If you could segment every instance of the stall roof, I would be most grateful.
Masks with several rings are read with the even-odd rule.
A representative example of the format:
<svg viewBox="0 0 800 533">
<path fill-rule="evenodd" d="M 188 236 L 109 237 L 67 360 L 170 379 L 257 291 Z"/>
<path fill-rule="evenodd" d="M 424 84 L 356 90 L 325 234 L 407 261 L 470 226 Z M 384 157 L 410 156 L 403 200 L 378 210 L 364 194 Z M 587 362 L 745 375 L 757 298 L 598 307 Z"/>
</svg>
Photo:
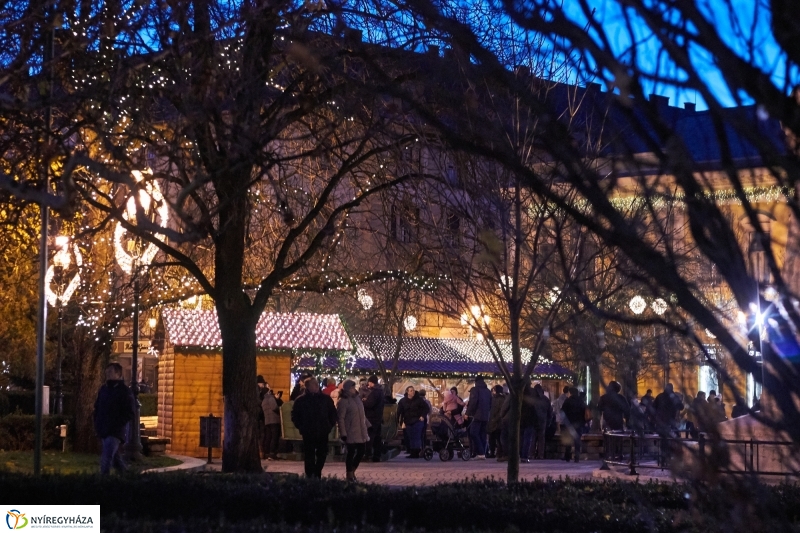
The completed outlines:
<svg viewBox="0 0 800 533">
<path fill-rule="evenodd" d="M 352 350 L 353 346 L 339 316 L 334 314 L 290 313 L 263 313 L 256 327 L 256 341 L 258 349 L 327 350 Z M 176 346 L 185 347 L 199 347 L 205 349 L 217 349 L 221 347 L 222 341 L 216 310 L 198 310 L 174 308 L 169 308 L 162 311 L 167 341 Z"/>
<path fill-rule="evenodd" d="M 398 361 L 398 371 L 405 375 L 435 375 L 439 376 L 484 375 L 500 375 L 500 371 L 484 341 L 465 339 L 452 339 L 413 337 L 404 337 L 401 342 L 400 355 Z M 355 354 L 348 358 L 347 368 L 356 374 L 377 373 L 379 368 L 376 358 L 376 354 L 383 358 L 389 366 L 395 348 L 396 338 L 387 336 L 355 336 L 356 348 Z M 540 357 L 532 375 L 536 379 L 560 379 L 573 377 L 574 373 L 563 366 Z M 331 370 L 339 368 L 339 359 L 335 356 L 329 355 L 322 360 L 323 369 Z M 313 356 L 301 357 L 297 365 L 301 368 L 313 368 L 317 365 Z M 500 342 L 505 361 L 511 360 L 511 345 L 507 342 Z M 527 364 L 531 357 L 531 350 L 522 348 L 523 363 Z"/>
</svg>

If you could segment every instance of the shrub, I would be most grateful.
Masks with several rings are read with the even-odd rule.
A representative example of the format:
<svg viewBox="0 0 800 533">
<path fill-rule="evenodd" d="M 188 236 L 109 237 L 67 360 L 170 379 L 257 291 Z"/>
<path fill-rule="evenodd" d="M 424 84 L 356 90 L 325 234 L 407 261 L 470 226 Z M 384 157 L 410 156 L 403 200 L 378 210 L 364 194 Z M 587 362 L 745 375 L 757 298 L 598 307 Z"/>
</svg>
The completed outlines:
<svg viewBox="0 0 800 533">
<path fill-rule="evenodd" d="M 35 437 L 35 415 L 10 414 L 0 419 L 0 450 L 20 451 L 33 449 Z M 43 440 L 42 444 L 44 449 L 61 449 L 61 440 L 57 426 L 68 423 L 68 419 L 64 416 L 51 415 L 43 417 Z"/>
<path fill-rule="evenodd" d="M 139 394 L 138 397 L 141 405 L 140 410 L 140 416 L 153 416 L 157 415 L 157 394 L 148 393 L 146 394 Z"/>
<path fill-rule="evenodd" d="M 750 524 L 752 531 L 795 531 L 800 523 L 800 487 L 785 485 L 776 487 L 722 482 L 717 486 L 581 480 L 542 480 L 508 486 L 500 482 L 475 482 L 393 490 L 386 487 L 348 484 L 335 480 L 309 480 L 292 476 L 204 474 L 163 474 L 98 478 L 90 476 L 25 476 L 0 473 L 0 500 L 36 501 L 40 505 L 101 504 L 104 527 L 109 527 L 106 516 L 115 522 L 109 530 L 132 531 L 174 531 L 169 527 L 154 527 L 158 524 L 177 524 L 175 531 L 277 531 L 278 525 L 292 532 L 348 530 L 423 531 L 585 531 L 616 533 L 640 531 L 748 531 L 743 526 Z M 130 502 L 136 502 L 136 514 L 130 513 Z"/>
<path fill-rule="evenodd" d="M 18 413 L 27 415 L 31 415 L 35 414 L 35 391 L 23 390 L 15 390 L 6 392 L 9 402 L 9 413 Z"/>
<path fill-rule="evenodd" d="M 3 417 L 11 412 L 10 407 L 10 403 L 7 394 L 4 392 L 0 391 L 0 417 Z"/>
</svg>

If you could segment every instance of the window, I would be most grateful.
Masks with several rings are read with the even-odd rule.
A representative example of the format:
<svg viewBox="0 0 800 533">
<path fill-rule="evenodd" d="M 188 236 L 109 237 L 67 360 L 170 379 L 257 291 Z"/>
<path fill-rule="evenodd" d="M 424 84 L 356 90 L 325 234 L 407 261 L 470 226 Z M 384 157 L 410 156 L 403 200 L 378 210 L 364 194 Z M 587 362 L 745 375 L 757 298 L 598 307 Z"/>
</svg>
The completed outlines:
<svg viewBox="0 0 800 533">
<path fill-rule="evenodd" d="M 393 239 L 399 242 L 410 243 L 416 241 L 416 231 L 419 220 L 419 209 L 406 203 L 392 204 L 391 211 L 390 232 Z"/>
<path fill-rule="evenodd" d="M 445 209 L 444 214 L 444 224 L 443 241 L 446 246 L 454 247 L 458 246 L 460 242 L 461 220 L 460 216 L 454 211 L 449 209 Z"/>
</svg>

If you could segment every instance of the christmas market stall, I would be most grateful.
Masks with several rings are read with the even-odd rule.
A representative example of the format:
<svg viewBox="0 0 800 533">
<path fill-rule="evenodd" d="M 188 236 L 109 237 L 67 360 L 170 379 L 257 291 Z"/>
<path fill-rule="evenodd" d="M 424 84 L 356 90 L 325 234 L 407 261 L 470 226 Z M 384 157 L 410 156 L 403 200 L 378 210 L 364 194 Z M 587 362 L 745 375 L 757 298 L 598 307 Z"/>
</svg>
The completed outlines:
<svg viewBox="0 0 800 533">
<path fill-rule="evenodd" d="M 171 453 L 200 457 L 207 455 L 207 449 L 199 447 L 200 430 L 199 418 L 210 414 L 221 417 L 223 413 L 222 374 L 222 342 L 216 311 L 172 308 L 162 310 L 165 334 L 165 347 L 159 359 L 158 398 L 158 435 L 171 439 L 167 450 Z M 288 398 L 291 382 L 290 370 L 292 358 L 298 351 L 352 351 L 353 347 L 338 315 L 330 315 L 303 313 L 264 313 L 256 328 L 257 351 L 256 373 L 262 375 L 275 391 L 284 390 Z M 256 375 L 250 383 L 241 385 L 255 387 Z M 221 450 L 215 450 L 218 458 Z"/>
<path fill-rule="evenodd" d="M 405 337 L 400 340 L 400 347 L 393 389 L 394 396 L 401 396 L 407 386 L 412 385 L 416 388 L 426 390 L 429 400 L 436 405 L 444 391 L 454 386 L 458 388 L 460 397 L 466 398 L 475 376 L 482 375 L 489 385 L 504 384 L 504 378 L 484 341 L 472 339 L 457 339 L 414 337 Z M 362 377 L 372 374 L 380 375 L 379 359 L 387 369 L 391 369 L 398 339 L 394 337 L 355 335 L 356 350 L 352 354 L 309 356 L 299 357 L 294 371 L 308 370 L 320 375 L 341 376 L 343 367 L 347 376 Z M 556 398 L 565 384 L 574 383 L 574 373 L 563 366 L 540 357 L 531 376 L 532 380 L 540 382 L 552 398 Z M 511 362 L 511 342 L 501 342 L 504 361 Z M 522 363 L 527 365 L 532 355 L 531 350 L 522 348 Z"/>
</svg>

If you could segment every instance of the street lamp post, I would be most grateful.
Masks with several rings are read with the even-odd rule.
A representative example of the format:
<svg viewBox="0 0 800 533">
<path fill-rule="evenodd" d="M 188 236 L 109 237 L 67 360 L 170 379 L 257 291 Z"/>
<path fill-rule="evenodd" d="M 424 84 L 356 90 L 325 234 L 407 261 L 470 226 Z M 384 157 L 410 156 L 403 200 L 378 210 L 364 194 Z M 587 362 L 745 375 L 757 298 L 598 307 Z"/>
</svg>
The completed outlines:
<svg viewBox="0 0 800 533">
<path fill-rule="evenodd" d="M 56 307 L 58 315 L 58 334 L 55 394 L 55 414 L 63 414 L 62 348 L 63 340 L 63 308 L 79 285 L 80 281 L 80 268 L 82 264 L 82 260 L 78 246 L 73 246 L 76 263 L 79 269 L 67 285 L 64 276 L 71 263 L 69 237 L 59 235 L 54 241 L 58 250 L 53 259 L 53 265 L 49 266 L 45 275 L 45 292 L 47 301 L 51 306 Z M 55 280 L 56 291 L 52 291 L 52 285 Z"/>
<path fill-rule="evenodd" d="M 134 397 L 134 414 L 125 448 L 125 454 L 129 459 L 136 460 L 141 458 L 142 450 L 140 430 L 140 408 L 138 400 L 139 389 L 138 378 L 138 369 L 140 286 L 140 277 L 142 268 L 146 268 L 158 252 L 158 248 L 154 243 L 146 242 L 136 235 L 127 237 L 127 243 L 122 242 L 126 239 L 127 230 L 118 222 L 114 235 L 115 255 L 118 263 L 124 272 L 132 276 L 134 294 L 131 371 L 131 387 Z M 156 217 L 160 218 L 160 226 L 166 226 L 168 219 L 168 208 L 157 182 L 151 180 L 142 184 L 135 194 L 128 198 L 124 218 L 133 223 L 136 219 L 138 208 L 153 222 Z M 132 175 L 137 183 L 143 182 L 145 174 L 153 174 L 149 171 L 133 171 Z"/>
</svg>

